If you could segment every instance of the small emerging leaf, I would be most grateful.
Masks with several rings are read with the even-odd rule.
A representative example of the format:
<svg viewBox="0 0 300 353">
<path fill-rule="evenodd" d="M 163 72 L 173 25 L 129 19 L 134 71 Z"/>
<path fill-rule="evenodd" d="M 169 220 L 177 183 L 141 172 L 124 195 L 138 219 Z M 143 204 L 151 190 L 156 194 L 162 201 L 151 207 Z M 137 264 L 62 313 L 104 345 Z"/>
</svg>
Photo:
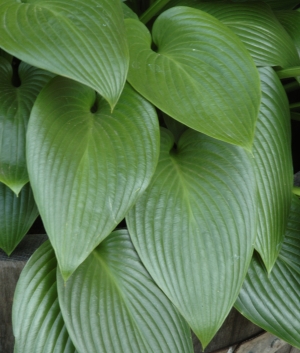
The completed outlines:
<svg viewBox="0 0 300 353">
<path fill-rule="evenodd" d="M 156 52 L 151 49 L 151 35 L 145 26 L 139 21 L 132 19 L 125 20 L 130 51 L 130 66 L 128 76 L 128 80 L 133 87 L 156 106 L 171 117 L 192 128 L 215 138 L 234 144 L 240 145 L 250 150 L 253 142 L 254 131 L 260 100 L 260 85 L 258 73 L 248 52 L 237 36 L 218 20 L 202 11 L 186 7 L 175 7 L 161 14 L 155 22 L 153 28 L 153 41 L 158 48 Z"/>
<path fill-rule="evenodd" d="M 90 253 L 119 223 L 148 185 L 156 167 L 159 150 L 159 132 L 157 116 L 154 107 L 133 90 L 127 84 L 113 113 L 106 101 L 89 88 L 66 78 L 56 77 L 45 88 L 38 97 L 31 114 L 27 137 L 27 153 L 29 174 L 36 201 L 46 230 L 57 255 L 59 266 L 66 280 Z"/>
<path fill-rule="evenodd" d="M 96 248 L 86 260 L 78 268 L 66 284 L 58 272 L 58 288 L 59 300 L 67 328 L 73 341 L 80 352 L 107 353 L 193 353 L 190 329 L 187 324 L 149 275 L 140 261 L 131 243 L 128 232 L 124 229 L 114 232 Z"/>
<path fill-rule="evenodd" d="M 256 207 L 256 183 L 252 157 L 244 149 L 214 139 L 190 129 L 182 134 L 176 148 L 172 148 L 175 140 L 168 130 L 162 130 L 160 159 L 156 171 L 148 188 L 127 215 L 126 220 L 134 245 L 143 263 L 155 281 L 171 300 L 192 328 L 204 347 L 209 343 L 227 316 L 237 297 L 247 271 L 252 255 L 256 229 L 257 212 Z"/>
</svg>

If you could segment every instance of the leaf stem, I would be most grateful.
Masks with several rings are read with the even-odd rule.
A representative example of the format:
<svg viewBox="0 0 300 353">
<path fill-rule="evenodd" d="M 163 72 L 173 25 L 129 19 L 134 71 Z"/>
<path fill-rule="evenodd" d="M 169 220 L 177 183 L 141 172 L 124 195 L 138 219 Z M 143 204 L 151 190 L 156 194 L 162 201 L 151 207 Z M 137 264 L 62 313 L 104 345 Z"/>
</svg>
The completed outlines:
<svg viewBox="0 0 300 353">
<path fill-rule="evenodd" d="M 300 66 L 296 66 L 298 67 L 292 67 L 290 68 L 277 71 L 276 72 L 279 78 L 282 79 L 287 78 L 291 78 L 295 77 L 300 76 Z"/>
<path fill-rule="evenodd" d="M 292 92 L 298 89 L 299 89 L 299 83 L 296 81 L 292 81 L 294 82 L 291 82 L 287 84 L 284 85 L 284 88 L 286 92 Z"/>
<path fill-rule="evenodd" d="M 170 0 L 158 0 L 150 6 L 140 17 L 140 21 L 145 24 L 149 22 L 153 17 L 157 15 L 162 8 L 170 2 Z"/>
<path fill-rule="evenodd" d="M 300 113 L 294 112 L 290 112 L 291 119 L 296 121 L 300 121 Z"/>
<path fill-rule="evenodd" d="M 289 109 L 298 108 L 300 107 L 300 102 L 295 103 L 291 104 L 290 105 L 289 107 L 291 108 Z"/>
<path fill-rule="evenodd" d="M 294 194 L 298 196 L 300 196 L 300 187 L 294 186 L 292 191 L 293 191 Z"/>
</svg>

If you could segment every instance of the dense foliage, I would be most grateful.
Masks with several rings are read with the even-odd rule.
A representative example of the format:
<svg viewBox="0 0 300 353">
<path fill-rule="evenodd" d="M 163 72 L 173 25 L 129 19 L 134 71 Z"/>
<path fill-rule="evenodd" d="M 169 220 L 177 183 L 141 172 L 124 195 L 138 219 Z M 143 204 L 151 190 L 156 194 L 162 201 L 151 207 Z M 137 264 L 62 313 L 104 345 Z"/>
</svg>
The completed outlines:
<svg viewBox="0 0 300 353">
<path fill-rule="evenodd" d="M 299 93 L 300 61 L 300 0 L 231 1 L 177 0 L 138 1 L 102 0 L 0 0 L 0 246 L 9 256 L 40 213 L 49 239 L 32 256 L 22 273 L 15 294 L 13 312 L 14 333 L 16 338 L 15 353 L 193 353 L 191 330 L 196 334 L 205 348 L 222 324 L 233 306 L 256 324 L 300 349 L 300 202 L 293 187 L 293 168 L 291 150 L 291 117 L 299 120 L 299 102 L 291 102 L 291 94 Z"/>
</svg>

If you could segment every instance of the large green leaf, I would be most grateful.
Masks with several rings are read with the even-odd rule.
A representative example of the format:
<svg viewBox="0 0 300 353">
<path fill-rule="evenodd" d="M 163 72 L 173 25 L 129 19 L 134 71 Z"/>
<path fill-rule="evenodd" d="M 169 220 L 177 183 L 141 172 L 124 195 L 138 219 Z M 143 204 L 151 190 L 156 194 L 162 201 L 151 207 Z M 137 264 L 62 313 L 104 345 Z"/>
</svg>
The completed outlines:
<svg viewBox="0 0 300 353">
<path fill-rule="evenodd" d="M 279 12 L 275 12 L 276 16 L 285 29 L 293 40 L 299 55 L 300 57 L 300 13 L 297 11 L 277 11 Z"/>
<path fill-rule="evenodd" d="M 272 272 L 268 275 L 257 254 L 253 259 L 243 286 L 235 306 L 242 314 L 259 326 L 279 337 L 294 346 L 300 349 L 300 302 L 299 298 L 300 280 L 300 223 L 299 219 L 300 209 L 300 201 L 294 197 L 290 214 L 284 242 L 277 261 L 274 266 Z"/>
<path fill-rule="evenodd" d="M 106 240 L 101 243 L 75 272 L 65 284 L 58 272 L 58 292 L 62 313 L 71 338 L 80 353 L 92 352 L 97 353 L 154 353 L 193 353 L 190 329 L 186 323 L 171 303 L 153 281 L 141 263 L 132 245 L 127 230 L 120 230 L 112 233 Z"/>
<path fill-rule="evenodd" d="M 18 77 L 20 81 L 20 86 L 15 87 L 13 83 L 13 71 L 11 63 L 5 59 L 0 57 L 0 151 L 0 181 L 8 186 L 17 194 L 28 181 L 28 176 L 26 163 L 25 150 L 26 133 L 30 112 L 37 96 L 40 91 L 54 74 L 33 67 L 23 62 L 19 65 L 18 72 Z"/>
<path fill-rule="evenodd" d="M 148 185 L 156 166 L 159 150 L 159 131 L 156 113 L 154 107 L 135 92 L 130 86 L 126 86 L 113 113 L 111 113 L 108 103 L 89 88 L 66 78 L 58 77 L 52 80 L 40 94 L 32 110 L 27 135 L 27 154 L 29 175 L 35 197 L 45 228 L 57 255 L 59 265 L 65 280 L 100 242 L 115 228 Z"/>
<path fill-rule="evenodd" d="M 151 49 L 151 35 L 143 24 L 133 19 L 125 19 L 127 31 L 131 61 L 128 76 L 128 80 L 135 89 L 168 115 L 194 129 L 216 138 L 251 149 L 260 100 L 259 77 L 251 57 L 237 36 L 224 25 L 213 17 L 201 11 L 186 7 L 176 7 L 165 12 L 154 22 L 153 33 L 153 40 L 158 48 L 157 53 Z"/>
<path fill-rule="evenodd" d="M 284 68 L 299 65 L 300 61 L 293 41 L 277 19 L 269 6 L 263 3 L 234 3 L 230 2 L 220 3 L 200 3 L 192 6 L 209 13 L 231 29 L 242 41 L 258 66 L 280 66 Z"/>
<path fill-rule="evenodd" d="M 13 306 L 13 328 L 15 339 L 15 344 L 14 353 L 77 353 L 70 339 L 63 320 L 58 301 L 56 281 L 56 273 L 57 263 L 54 252 L 49 241 L 47 241 L 35 252 L 26 265 L 22 272 L 17 285 L 14 297 Z"/>
<path fill-rule="evenodd" d="M 268 271 L 270 272 L 275 262 L 282 245 L 291 203 L 293 180 L 293 170 L 291 152 L 291 134 L 289 104 L 284 90 L 280 81 L 272 68 L 260 68 L 262 92 L 262 99 L 260 111 L 257 123 L 253 148 L 256 170 L 259 194 L 258 210 L 258 234 L 255 247 L 259 252 L 265 264 Z"/>
<path fill-rule="evenodd" d="M 29 183 L 24 186 L 17 197 L 5 184 L 0 183 L 0 248 L 4 250 L 9 256 L 22 239 L 38 216 L 38 212 Z"/>
<path fill-rule="evenodd" d="M 156 172 L 148 188 L 126 217 L 127 224 L 134 244 L 145 266 L 153 278 L 183 315 L 202 343 L 203 347 L 207 345 L 223 322 L 237 297 L 251 259 L 256 231 L 257 210 L 256 187 L 253 159 L 244 149 L 214 139 L 193 130 L 188 130 L 181 136 L 176 149 L 173 148 L 174 138 L 167 130 L 163 130 L 161 138 L 161 154 Z"/>
<path fill-rule="evenodd" d="M 128 51 L 126 41 L 121 2 L 117 0 L 47 0 L 28 0 L 24 1 L 12 0 L 2 0 L 0 4 L 0 25 L 1 29 L 0 46 L 17 57 L 32 65 L 78 81 L 91 87 L 97 91 L 114 107 L 122 91 L 126 78 L 128 67 Z"/>
</svg>

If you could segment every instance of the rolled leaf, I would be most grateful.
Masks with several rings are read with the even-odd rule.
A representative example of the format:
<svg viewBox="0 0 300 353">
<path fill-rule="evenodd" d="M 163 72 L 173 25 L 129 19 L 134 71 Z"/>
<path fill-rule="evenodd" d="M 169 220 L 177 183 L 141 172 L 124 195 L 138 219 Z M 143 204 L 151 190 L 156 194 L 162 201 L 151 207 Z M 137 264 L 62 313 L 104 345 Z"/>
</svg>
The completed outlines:
<svg viewBox="0 0 300 353">
<path fill-rule="evenodd" d="M 87 0 L 83 2 L 79 0 L 52 0 L 48 1 L 38 0 L 19 1 L 15 0 L 2 0 L 0 6 L 0 27 L 2 28 L 0 42 L 0 47 L 29 64 L 78 81 L 89 86 L 101 94 L 109 103 L 113 109 L 122 91 L 126 78 L 128 67 L 128 51 L 126 42 L 122 8 L 120 0 Z"/>
<path fill-rule="evenodd" d="M 31 188 L 29 183 L 24 186 L 17 197 L 7 186 L 0 182 L 0 220 L 1 218 L 0 227 L 0 248 L 4 250 L 9 256 L 26 234 L 36 219 L 39 213 L 34 200 Z"/>
<path fill-rule="evenodd" d="M 300 223 L 299 219 L 300 209 L 300 202 L 296 196 L 294 196 L 288 224 L 283 245 L 280 253 L 271 273 L 268 275 L 258 255 L 254 256 L 243 286 L 235 306 L 242 314 L 257 325 L 270 332 L 283 340 L 300 349 L 300 303 L 299 299 L 300 277 Z"/>
<path fill-rule="evenodd" d="M 35 353 L 77 353 L 70 339 L 63 320 L 58 301 L 56 281 L 56 273 L 57 263 L 54 252 L 49 241 L 46 241 L 32 256 L 21 273 L 15 292 L 13 306 L 13 328 L 15 339 L 15 344 L 14 353 L 22 353 L 26 352 Z"/>
<path fill-rule="evenodd" d="M 152 277 L 179 310 L 200 340 L 203 347 L 206 347 L 225 319 L 237 297 L 247 271 L 252 255 L 256 229 L 257 212 L 256 207 L 256 183 L 252 157 L 244 149 L 214 139 L 193 130 L 188 130 L 182 134 L 176 148 L 173 148 L 174 138 L 167 130 L 162 130 L 160 159 L 154 176 L 148 188 L 127 215 L 126 220 L 133 243 L 142 261 Z"/>
<path fill-rule="evenodd" d="M 21 62 L 18 68 L 14 74 L 11 63 L 4 58 L 0 57 L 0 150 L 0 181 L 12 189 L 17 195 L 25 184 L 29 181 L 28 177 L 25 154 L 26 132 L 31 109 L 38 94 L 45 85 L 54 75 L 50 73 L 33 67 L 25 63 Z M 20 80 L 18 87 L 15 86 L 13 80 Z"/>
<path fill-rule="evenodd" d="M 96 248 L 74 273 L 66 284 L 58 271 L 58 286 L 59 300 L 65 322 L 71 337 L 79 352 L 104 353 L 102 352 L 125 353 L 141 352 L 146 353 L 193 353 L 190 330 L 187 324 L 151 278 L 140 261 L 132 245 L 127 230 L 120 230 L 114 232 Z"/>
<path fill-rule="evenodd" d="M 300 61 L 293 41 L 278 20 L 269 6 L 263 3 L 234 3 L 230 2 L 220 3 L 205 3 L 199 2 L 192 6 L 210 14 L 218 19 L 235 33 L 242 41 L 254 60 L 257 66 L 280 66 L 284 68 L 299 65 Z"/>
<path fill-rule="evenodd" d="M 171 117 L 192 128 L 215 138 L 251 149 L 260 100 L 259 77 L 254 64 L 248 52 L 238 37 L 218 20 L 202 11 L 186 7 L 177 7 L 169 10 L 160 15 L 154 24 L 152 33 L 153 41 L 158 48 L 156 52 L 151 49 L 151 36 L 147 28 L 139 21 L 132 19 L 125 19 L 131 60 L 128 76 L 128 80 L 133 87 L 156 106 Z"/>
<path fill-rule="evenodd" d="M 259 194 L 258 203 L 258 235 L 256 239 L 255 247 L 260 254 L 269 273 L 270 272 L 276 260 L 282 244 L 286 227 L 291 204 L 293 181 L 293 169 L 291 151 L 291 134 L 289 104 L 284 90 L 281 83 L 276 74 L 271 68 L 259 68 L 261 80 L 262 96 L 261 107 L 257 123 L 253 148 Z"/>
<path fill-rule="evenodd" d="M 91 89 L 68 79 L 58 77 L 53 79 L 38 97 L 31 114 L 27 137 L 27 153 L 29 174 L 36 201 L 46 230 L 57 255 L 59 266 L 66 280 L 90 253 L 119 223 L 148 185 L 156 167 L 159 150 L 159 133 L 157 116 L 154 107 L 134 91 L 130 86 L 126 86 L 113 113 L 108 103 Z"/>
</svg>

